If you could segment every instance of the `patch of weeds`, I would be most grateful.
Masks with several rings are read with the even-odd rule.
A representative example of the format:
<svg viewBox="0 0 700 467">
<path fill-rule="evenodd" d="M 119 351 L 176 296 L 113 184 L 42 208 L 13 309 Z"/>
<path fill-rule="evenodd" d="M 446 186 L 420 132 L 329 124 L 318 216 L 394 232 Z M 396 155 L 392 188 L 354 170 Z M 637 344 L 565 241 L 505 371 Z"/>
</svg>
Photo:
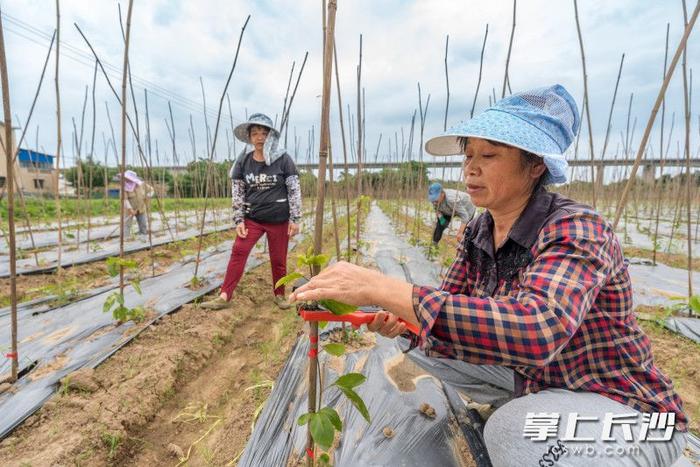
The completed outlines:
<svg viewBox="0 0 700 467">
<path fill-rule="evenodd" d="M 213 345 L 218 347 L 223 345 L 226 343 L 226 339 L 220 335 L 218 334 L 216 334 L 212 339 L 211 341 Z"/>
<path fill-rule="evenodd" d="M 66 376 L 62 381 L 60 387 L 57 393 L 61 396 L 66 396 L 69 394 L 70 390 L 70 376 Z"/>
<path fill-rule="evenodd" d="M 125 300 L 123 291 L 119 290 L 108 295 L 103 305 L 103 312 L 112 312 L 113 317 L 119 323 L 125 322 L 131 320 L 135 322 L 139 322 L 144 319 L 145 313 L 143 307 L 139 306 L 132 308 L 125 306 Z M 121 269 L 137 272 L 138 265 L 135 260 L 116 257 L 111 257 L 106 260 L 108 273 L 110 277 L 115 277 L 119 274 Z M 140 278 L 137 273 L 130 280 L 130 284 L 139 295 L 141 295 Z"/>
<path fill-rule="evenodd" d="M 81 465 L 82 462 L 91 459 L 94 455 L 94 450 L 91 446 L 77 455 L 75 459 L 74 459 L 76 464 Z"/>
<path fill-rule="evenodd" d="M 201 457 L 203 458 L 207 465 L 214 465 L 213 462 L 213 458 L 214 456 L 212 450 L 205 446 L 199 446 L 198 445 L 197 450 Z"/>
<path fill-rule="evenodd" d="M 174 397 L 175 395 L 175 388 L 171 386 L 171 387 L 168 388 L 162 393 L 162 397 L 166 400 L 168 400 Z"/>
<path fill-rule="evenodd" d="M 120 435 L 109 432 L 103 432 L 101 435 L 101 439 L 104 445 L 104 446 L 108 448 L 108 458 L 113 459 L 120 445 L 122 440 Z"/>
</svg>

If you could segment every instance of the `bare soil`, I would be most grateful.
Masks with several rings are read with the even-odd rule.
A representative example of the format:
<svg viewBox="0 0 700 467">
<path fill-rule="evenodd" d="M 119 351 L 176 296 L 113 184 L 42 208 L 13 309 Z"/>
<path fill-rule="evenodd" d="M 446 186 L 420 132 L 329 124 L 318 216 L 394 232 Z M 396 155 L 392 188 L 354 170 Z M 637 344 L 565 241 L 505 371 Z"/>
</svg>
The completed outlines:
<svg viewBox="0 0 700 467">
<path fill-rule="evenodd" d="M 93 393 L 61 391 L 11 435 L 0 443 L 0 464 L 9 466 L 78 465 L 176 465 L 180 460 L 173 456 L 171 445 L 179 446 L 189 457 L 188 465 L 225 465 L 241 452 L 249 435 L 254 413 L 269 393 L 270 386 L 246 389 L 262 382 L 274 379 L 301 325 L 293 311 L 280 311 L 271 301 L 270 267 L 266 265 L 249 272 L 243 279 L 231 307 L 217 312 L 209 312 L 194 305 L 186 305 L 180 311 L 164 318 L 148 329 L 94 371 L 94 380 L 100 388 Z"/>
</svg>

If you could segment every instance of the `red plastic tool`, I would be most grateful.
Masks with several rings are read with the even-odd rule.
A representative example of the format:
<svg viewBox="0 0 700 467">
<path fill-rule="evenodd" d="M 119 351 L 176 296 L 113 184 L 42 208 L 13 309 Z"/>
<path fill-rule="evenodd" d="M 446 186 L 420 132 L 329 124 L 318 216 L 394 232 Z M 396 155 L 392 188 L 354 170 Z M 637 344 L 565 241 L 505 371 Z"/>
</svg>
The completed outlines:
<svg viewBox="0 0 700 467">
<path fill-rule="evenodd" d="M 330 312 L 326 311 L 307 310 L 301 309 L 298 314 L 306 321 L 348 322 L 355 326 L 359 326 L 363 324 L 369 324 L 374 318 L 376 313 L 370 312 L 363 312 L 357 311 L 352 313 L 341 315 L 336 315 Z M 416 335 L 420 333 L 418 327 L 401 319 L 398 320 L 405 325 L 407 330 Z"/>
</svg>

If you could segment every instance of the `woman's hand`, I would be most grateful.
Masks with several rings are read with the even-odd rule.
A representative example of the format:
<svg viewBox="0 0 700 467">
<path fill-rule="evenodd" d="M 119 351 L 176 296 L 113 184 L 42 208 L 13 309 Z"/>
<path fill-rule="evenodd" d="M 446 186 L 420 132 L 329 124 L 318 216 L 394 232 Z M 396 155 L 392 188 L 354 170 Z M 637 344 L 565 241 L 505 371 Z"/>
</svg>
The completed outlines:
<svg viewBox="0 0 700 467">
<path fill-rule="evenodd" d="M 380 311 L 376 313 L 374 320 L 367 325 L 368 331 L 376 332 L 386 337 L 391 338 L 397 337 L 406 331 L 406 325 L 398 321 L 398 316 L 385 311 Z"/>
<path fill-rule="evenodd" d="M 373 291 L 380 287 L 380 283 L 383 276 L 376 271 L 358 266 L 347 262 L 342 261 L 328 267 L 290 295 L 290 301 L 308 301 L 324 299 L 331 299 L 357 306 L 373 304 L 374 300 Z"/>
<path fill-rule="evenodd" d="M 288 227 L 288 236 L 291 237 L 299 233 L 299 224 L 291 222 L 289 222 Z"/>
<path fill-rule="evenodd" d="M 243 221 L 236 226 L 236 233 L 238 237 L 242 238 L 246 238 L 248 234 L 248 231 Z"/>
</svg>

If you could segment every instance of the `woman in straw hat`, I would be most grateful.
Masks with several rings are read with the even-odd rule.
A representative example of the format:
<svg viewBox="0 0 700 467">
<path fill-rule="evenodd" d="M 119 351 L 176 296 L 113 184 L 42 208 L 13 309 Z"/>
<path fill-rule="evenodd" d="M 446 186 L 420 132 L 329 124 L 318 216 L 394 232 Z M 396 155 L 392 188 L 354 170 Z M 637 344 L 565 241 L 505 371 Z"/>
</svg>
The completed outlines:
<svg viewBox="0 0 700 467">
<path fill-rule="evenodd" d="M 132 227 L 134 218 L 136 218 L 138 226 L 138 236 L 140 240 L 145 241 L 148 233 L 147 218 L 147 204 L 149 199 L 153 193 L 153 188 L 142 180 L 133 170 L 126 170 L 124 173 L 124 183 L 126 211 L 128 216 L 126 220 L 125 227 L 126 234 L 128 238 L 132 238 Z M 119 172 L 116 177 L 118 180 L 121 174 Z"/>
<path fill-rule="evenodd" d="M 286 262 L 289 238 L 299 232 L 299 223 L 301 219 L 301 194 L 298 170 L 291 158 L 283 149 L 278 149 L 279 133 L 268 116 L 256 112 L 245 122 L 237 126 L 234 131 L 236 137 L 247 145 L 232 168 L 230 174 L 232 181 L 233 215 L 237 235 L 219 296 L 201 305 L 208 309 L 220 309 L 226 307 L 243 273 L 248 256 L 258 240 L 265 234 L 268 241 L 273 283 L 286 276 Z M 273 284 L 273 297 L 275 305 L 283 309 L 290 308 L 284 297 L 284 287 L 275 288 Z"/>
<path fill-rule="evenodd" d="M 620 244 L 610 224 L 591 208 L 544 189 L 545 185 L 567 181 L 566 152 L 579 129 L 579 113 L 573 98 L 562 86 L 556 85 L 511 95 L 473 118 L 426 142 L 426 151 L 434 155 L 463 154 L 466 189 L 474 204 L 486 210 L 470 222 L 451 268 L 439 288 L 415 285 L 344 262 L 331 266 L 291 295 L 294 300 L 334 299 L 357 305 L 376 304 L 388 311 L 379 312 L 368 328 L 393 338 L 406 330 L 398 317 L 420 327 L 419 336 L 412 336 L 412 347 L 420 346 L 429 356 L 444 357 L 442 378 L 457 385 L 490 384 L 485 394 L 468 394 L 477 402 L 489 402 L 498 407 L 485 424 L 484 440 L 493 465 L 573 465 L 590 465 L 592 452 L 617 465 L 672 465 L 681 455 L 686 441 L 687 419 L 671 381 L 654 364 L 649 339 L 640 328 L 633 312 L 631 282 Z M 492 396 L 498 392 L 507 396 L 496 402 Z"/>
</svg>

